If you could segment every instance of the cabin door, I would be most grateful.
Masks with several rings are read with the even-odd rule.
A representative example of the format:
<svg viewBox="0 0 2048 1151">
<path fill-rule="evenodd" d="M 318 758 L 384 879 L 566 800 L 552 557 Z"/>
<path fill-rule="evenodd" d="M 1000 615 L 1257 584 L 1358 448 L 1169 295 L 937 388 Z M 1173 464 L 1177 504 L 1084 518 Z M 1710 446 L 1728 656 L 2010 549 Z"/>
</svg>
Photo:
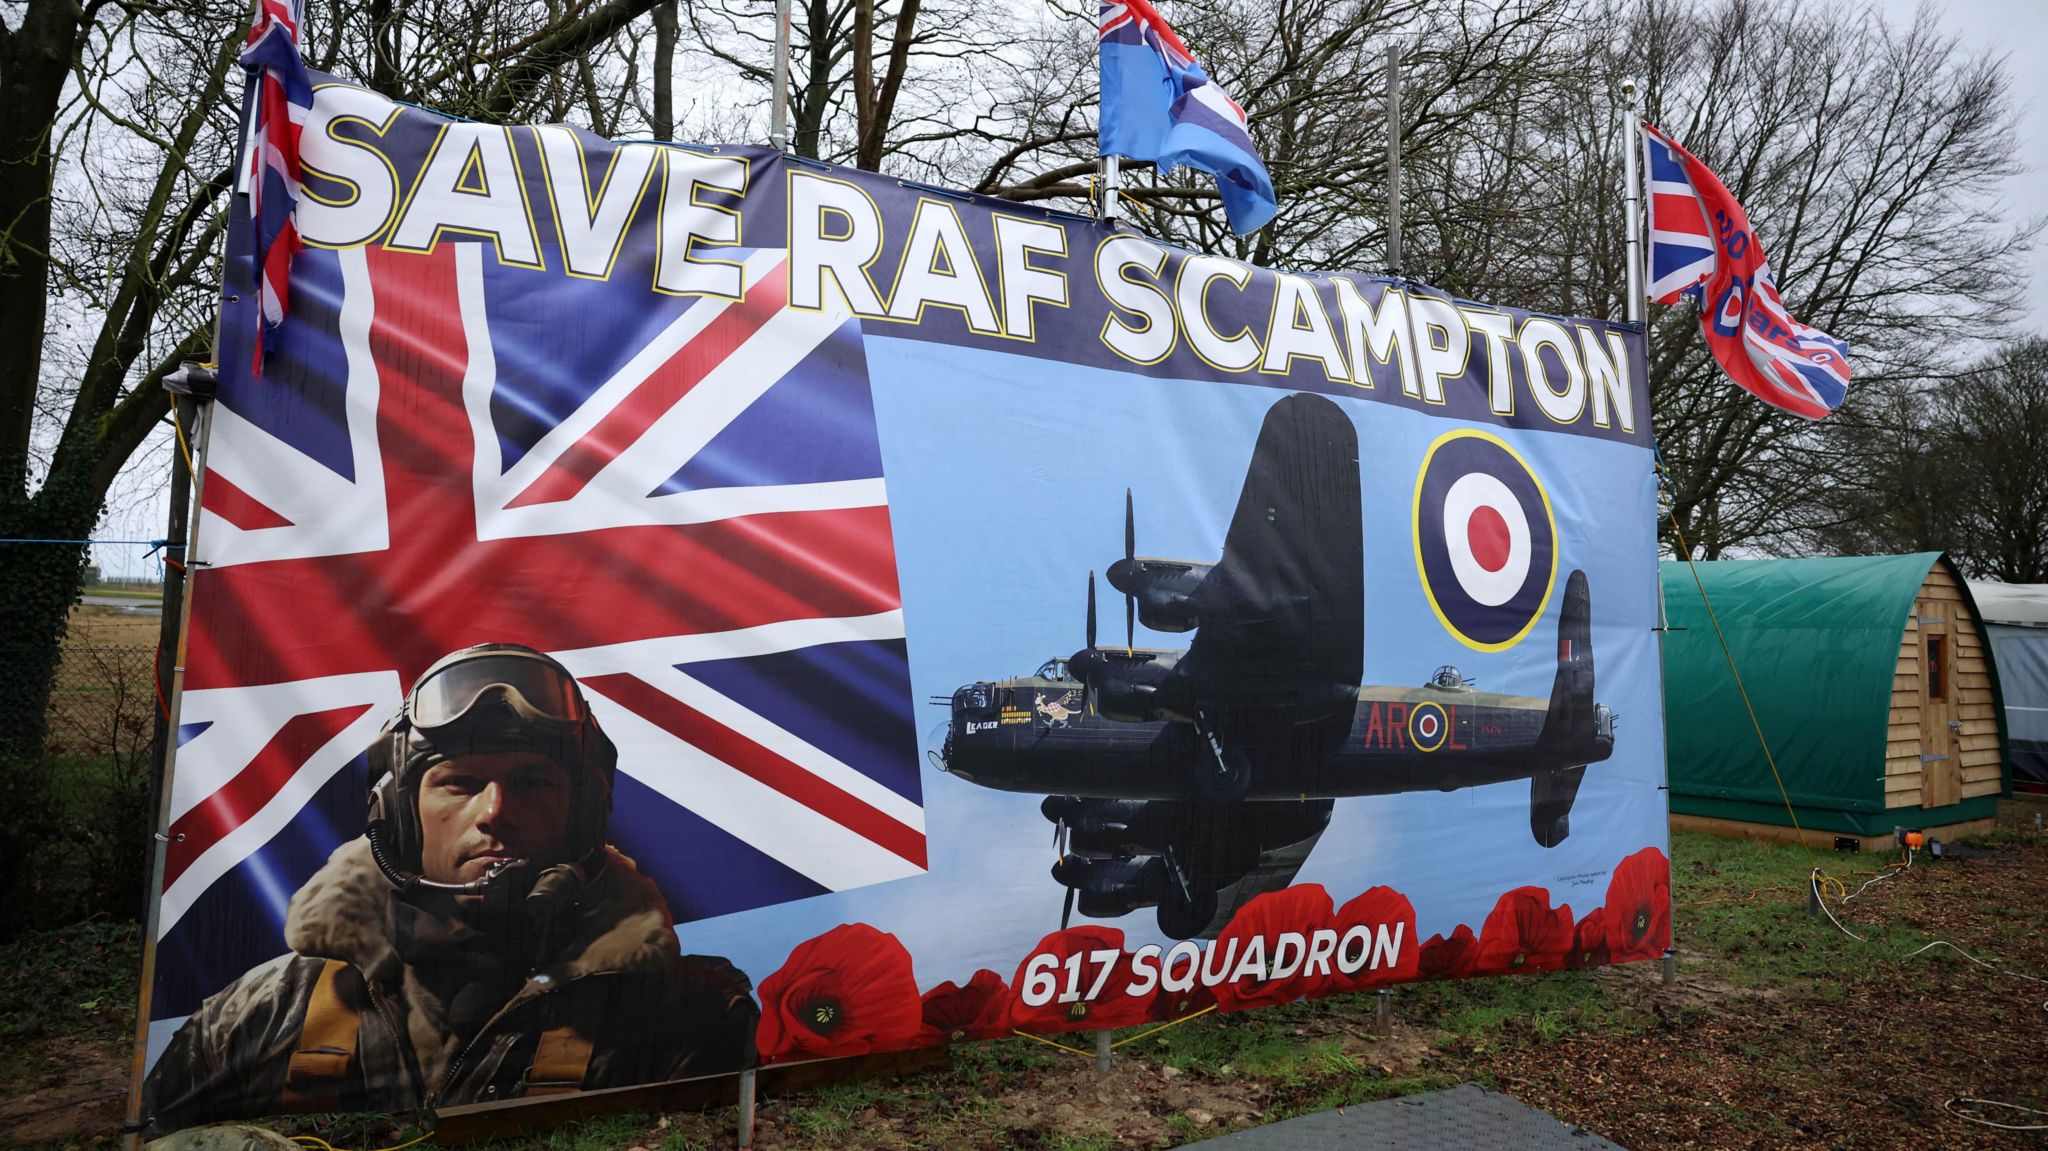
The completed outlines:
<svg viewBox="0 0 2048 1151">
<path fill-rule="evenodd" d="M 1941 808 L 1961 802 L 1960 758 L 1951 724 L 1955 710 L 1955 660 L 1954 635 L 1941 604 L 1922 600 L 1916 605 L 1921 642 L 1922 808 Z"/>
</svg>

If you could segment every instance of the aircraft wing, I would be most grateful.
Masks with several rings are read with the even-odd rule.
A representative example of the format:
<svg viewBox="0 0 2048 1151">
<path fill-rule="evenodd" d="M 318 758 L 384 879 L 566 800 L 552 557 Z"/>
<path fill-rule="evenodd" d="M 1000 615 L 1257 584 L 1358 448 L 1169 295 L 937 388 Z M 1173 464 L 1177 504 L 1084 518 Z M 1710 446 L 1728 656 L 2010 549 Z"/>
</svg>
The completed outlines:
<svg viewBox="0 0 2048 1151">
<path fill-rule="evenodd" d="M 1197 934 L 1198 938 L 1213 939 L 1221 932 L 1240 908 L 1258 895 L 1283 889 L 1290 885 L 1308 858 L 1326 826 L 1326 822 L 1304 838 L 1292 843 L 1275 846 L 1261 851 L 1256 865 L 1239 880 L 1218 889 L 1216 913 L 1208 924 Z"/>
<path fill-rule="evenodd" d="M 1174 938 L 1215 937 L 1243 904 L 1259 894 L 1289 885 L 1328 825 L 1334 805 L 1331 799 L 1215 806 L 1176 801 L 1053 796 L 1041 808 L 1045 816 L 1070 832 L 1070 850 L 1053 869 L 1054 879 L 1077 893 L 1080 914 L 1093 918 L 1118 918 L 1139 907 L 1157 907 L 1160 929 Z"/>
<path fill-rule="evenodd" d="M 1329 398 L 1303 393 L 1285 396 L 1268 411 L 1259 434 L 1219 562 L 1191 599 L 1200 626 L 1178 668 L 1193 680 L 1196 697 L 1224 706 L 1285 706 L 1325 699 L 1329 685 L 1357 686 L 1362 673 L 1363 561 L 1358 435 L 1350 418 Z"/>
</svg>

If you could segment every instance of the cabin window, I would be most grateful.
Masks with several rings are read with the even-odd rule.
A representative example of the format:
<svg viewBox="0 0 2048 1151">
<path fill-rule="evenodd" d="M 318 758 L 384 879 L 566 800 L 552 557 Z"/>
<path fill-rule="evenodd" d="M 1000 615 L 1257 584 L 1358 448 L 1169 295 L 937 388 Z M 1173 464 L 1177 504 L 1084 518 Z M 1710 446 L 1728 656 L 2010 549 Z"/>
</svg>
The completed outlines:
<svg viewBox="0 0 2048 1151">
<path fill-rule="evenodd" d="M 1927 692 L 1928 699 L 1947 699 L 1946 687 L 1947 673 L 1945 645 L 1945 637 L 1931 634 L 1927 639 L 1927 658 L 1926 662 Z"/>
</svg>

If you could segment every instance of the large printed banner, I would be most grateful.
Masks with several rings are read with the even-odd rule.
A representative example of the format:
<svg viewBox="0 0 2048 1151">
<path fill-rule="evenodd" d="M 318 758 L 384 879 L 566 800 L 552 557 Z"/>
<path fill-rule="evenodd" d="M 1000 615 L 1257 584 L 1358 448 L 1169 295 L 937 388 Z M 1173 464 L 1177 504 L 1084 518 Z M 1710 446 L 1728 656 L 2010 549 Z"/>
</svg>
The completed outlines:
<svg viewBox="0 0 2048 1151">
<path fill-rule="evenodd" d="M 159 932 L 148 1105 L 159 1127 L 284 1110 L 447 1105 L 1028 1032 L 1111 1028 L 1416 980 L 1541 971 L 1661 956 L 1670 935 L 1648 410 L 1641 336 L 1617 325 L 1475 304 L 1413 282 L 1262 270 L 1062 215 L 795 160 L 765 149 L 606 142 L 574 129 L 460 123 L 322 78 L 308 123 L 290 313 L 258 379 L 248 374 L 255 319 L 246 233 L 235 235 L 199 535 Z"/>
</svg>

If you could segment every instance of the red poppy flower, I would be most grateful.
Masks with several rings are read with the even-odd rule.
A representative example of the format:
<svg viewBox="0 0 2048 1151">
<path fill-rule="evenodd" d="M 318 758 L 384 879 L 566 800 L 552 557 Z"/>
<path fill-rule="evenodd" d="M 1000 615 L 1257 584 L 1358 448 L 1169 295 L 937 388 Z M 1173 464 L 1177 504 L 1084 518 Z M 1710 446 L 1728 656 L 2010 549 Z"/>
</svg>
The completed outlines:
<svg viewBox="0 0 2048 1151">
<path fill-rule="evenodd" d="M 1605 917 L 1609 958 L 1614 962 L 1661 957 L 1670 944 L 1670 894 L 1668 861 L 1660 850 L 1649 846 L 1623 860 L 1613 873 L 1606 898 Z"/>
<path fill-rule="evenodd" d="M 1332 968 L 1333 990 L 1353 991 L 1374 988 L 1415 979 L 1420 961 L 1420 948 L 1416 933 L 1416 916 L 1410 899 L 1390 887 L 1376 886 L 1353 898 L 1337 911 L 1334 925 L 1340 941 Z M 1365 952 L 1361 958 L 1356 942 L 1347 945 L 1344 941 L 1355 928 L 1365 928 Z M 1345 960 L 1363 958 L 1363 962 L 1350 975 L 1343 972 Z M 1394 947 L 1391 957 L 1379 948 L 1382 939 Z"/>
<path fill-rule="evenodd" d="M 1015 1029 L 1038 1032 L 1116 1029 L 1147 1020 L 1151 997 L 1133 998 L 1127 992 L 1134 978 L 1131 955 L 1123 950 L 1124 936 L 1120 929 L 1085 924 L 1045 936 L 1019 966 L 1007 997 L 1009 1023 Z M 1115 952 L 1106 972 L 1098 952 Z M 1027 993 L 1043 1000 L 1035 1005 L 1024 1002 Z"/>
<path fill-rule="evenodd" d="M 1213 992 L 1198 980 L 1191 989 L 1184 991 L 1169 991 L 1162 987 L 1157 990 L 1150 1004 L 1148 1018 L 1155 1022 L 1170 1022 L 1191 1017 L 1215 1006 L 1217 1001 Z"/>
<path fill-rule="evenodd" d="M 964 988 L 948 980 L 924 994 L 922 1005 L 924 1040 L 929 1044 L 995 1038 L 1009 1033 L 1007 986 L 994 971 L 983 969 L 977 971 Z"/>
<path fill-rule="evenodd" d="M 838 1057 L 911 1047 L 922 1025 L 920 1002 L 909 953 L 896 937 L 864 924 L 846 924 L 799 945 L 780 969 L 762 981 L 759 989 L 762 1006 L 757 1041 L 764 1063 L 802 1057 Z"/>
<path fill-rule="evenodd" d="M 1448 938 L 1440 934 L 1433 936 L 1419 948 L 1417 977 L 1427 980 L 1464 978 L 1473 974 L 1479 955 L 1479 939 L 1468 926 L 1459 925 Z"/>
<path fill-rule="evenodd" d="M 1509 974 L 1562 969 L 1573 945 L 1574 919 L 1568 904 L 1552 909 L 1547 889 L 1526 885 L 1503 894 L 1481 930 L 1479 954 L 1475 970 L 1477 974 Z"/>
<path fill-rule="evenodd" d="M 1212 987 L 1221 1010 L 1228 1011 L 1270 1005 L 1319 994 L 1328 989 L 1331 968 L 1325 967 L 1312 974 L 1303 973 L 1316 932 L 1333 930 L 1332 899 L 1320 884 L 1303 884 L 1256 896 L 1242 907 L 1211 946 L 1226 980 Z"/>
<path fill-rule="evenodd" d="M 1580 921 L 1575 930 L 1572 951 L 1567 964 L 1569 968 L 1588 968 L 1607 964 L 1610 959 L 1604 908 L 1594 908 Z"/>
</svg>

